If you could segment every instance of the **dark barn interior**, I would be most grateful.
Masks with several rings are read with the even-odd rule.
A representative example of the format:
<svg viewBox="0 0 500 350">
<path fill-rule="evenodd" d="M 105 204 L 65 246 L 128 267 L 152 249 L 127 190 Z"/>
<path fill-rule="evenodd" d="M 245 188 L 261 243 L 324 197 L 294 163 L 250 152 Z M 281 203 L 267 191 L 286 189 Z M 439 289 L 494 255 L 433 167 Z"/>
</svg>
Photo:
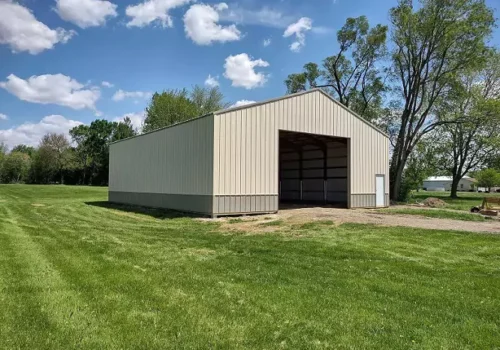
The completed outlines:
<svg viewBox="0 0 500 350">
<path fill-rule="evenodd" d="M 292 204 L 297 205 L 331 205 L 344 208 L 348 206 L 348 139 L 311 134 L 286 131 L 279 131 L 279 193 L 281 206 Z"/>
</svg>

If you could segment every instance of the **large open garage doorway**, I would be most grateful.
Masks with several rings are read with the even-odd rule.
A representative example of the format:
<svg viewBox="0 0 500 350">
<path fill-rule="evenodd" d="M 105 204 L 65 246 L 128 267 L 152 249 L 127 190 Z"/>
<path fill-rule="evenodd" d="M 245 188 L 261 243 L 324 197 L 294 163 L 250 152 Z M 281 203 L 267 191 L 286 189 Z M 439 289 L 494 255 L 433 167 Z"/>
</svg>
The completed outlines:
<svg viewBox="0 0 500 350">
<path fill-rule="evenodd" d="M 291 204 L 296 205 L 331 205 L 342 208 L 348 208 L 349 177 L 348 154 L 348 139 L 313 134 L 301 133 L 279 130 L 279 188 L 280 208 Z"/>
</svg>

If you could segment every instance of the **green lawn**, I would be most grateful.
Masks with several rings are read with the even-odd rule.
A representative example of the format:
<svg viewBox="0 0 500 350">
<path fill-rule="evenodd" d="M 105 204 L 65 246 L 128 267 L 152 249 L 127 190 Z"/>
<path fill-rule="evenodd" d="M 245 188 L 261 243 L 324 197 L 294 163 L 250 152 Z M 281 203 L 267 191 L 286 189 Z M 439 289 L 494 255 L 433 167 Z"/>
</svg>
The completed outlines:
<svg viewBox="0 0 500 350">
<path fill-rule="evenodd" d="M 0 349 L 205 349 L 209 348 L 300 349 L 328 348 L 347 349 L 439 349 L 493 349 L 500 345 L 500 236 L 346 224 L 338 227 L 329 222 L 296 226 L 279 225 L 277 233 L 255 234 L 224 232 L 217 224 L 200 222 L 174 213 L 107 206 L 105 188 L 18 186 L 0 186 Z"/>
<path fill-rule="evenodd" d="M 435 218 L 448 219 L 466 221 L 473 221 L 477 222 L 486 220 L 482 215 L 464 212 L 453 211 L 444 209 L 422 209 L 402 208 L 394 207 L 392 208 L 379 210 L 378 212 L 381 213 L 397 215 L 411 215 Z"/>
<path fill-rule="evenodd" d="M 446 208 L 451 209 L 469 211 L 472 207 L 481 205 L 484 197 L 500 197 L 500 193 L 483 193 L 461 192 L 457 193 L 459 198 L 455 199 L 450 199 L 450 192 L 440 192 L 422 191 L 417 192 L 412 192 L 412 198 L 409 203 L 421 202 L 429 197 L 433 197 L 441 199 L 447 203 Z"/>
</svg>

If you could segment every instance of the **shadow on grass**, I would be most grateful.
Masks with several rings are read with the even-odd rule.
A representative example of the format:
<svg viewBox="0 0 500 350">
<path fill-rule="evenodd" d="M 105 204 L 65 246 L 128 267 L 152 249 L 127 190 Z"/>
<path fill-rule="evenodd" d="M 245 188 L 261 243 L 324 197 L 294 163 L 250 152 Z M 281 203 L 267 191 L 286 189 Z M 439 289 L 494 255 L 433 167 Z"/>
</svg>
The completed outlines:
<svg viewBox="0 0 500 350">
<path fill-rule="evenodd" d="M 157 219 L 162 219 L 164 220 L 180 218 L 192 218 L 207 217 L 200 214 L 190 213 L 166 209 L 157 208 L 153 208 L 138 206 L 123 204 L 107 202 L 108 201 L 94 201 L 92 202 L 85 202 L 86 205 L 109 209 L 118 210 L 130 213 L 141 214 L 150 216 Z"/>
</svg>

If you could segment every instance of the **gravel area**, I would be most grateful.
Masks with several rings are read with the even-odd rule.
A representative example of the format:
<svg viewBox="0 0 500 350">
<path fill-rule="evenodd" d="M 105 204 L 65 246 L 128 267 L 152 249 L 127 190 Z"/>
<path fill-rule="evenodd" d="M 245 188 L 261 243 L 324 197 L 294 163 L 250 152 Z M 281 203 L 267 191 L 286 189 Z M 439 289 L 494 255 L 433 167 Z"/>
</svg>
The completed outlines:
<svg viewBox="0 0 500 350">
<path fill-rule="evenodd" d="M 500 221 L 496 220 L 488 220 L 484 222 L 472 222 L 446 219 L 430 218 L 412 215 L 405 215 L 383 214 L 374 209 L 357 209 L 353 210 L 330 208 L 319 208 L 312 208 L 288 209 L 280 210 L 279 214 L 255 216 L 250 216 L 239 218 L 222 218 L 214 220 L 223 222 L 225 228 L 232 230 L 243 230 L 249 232 L 266 232 L 279 230 L 279 225 L 275 226 L 267 226 L 261 224 L 272 221 L 282 220 L 284 224 L 297 224 L 321 220 L 331 220 L 337 224 L 346 223 L 351 223 L 372 224 L 386 226 L 400 226 L 427 229 L 450 230 L 485 233 L 493 233 L 500 234 Z"/>
</svg>

